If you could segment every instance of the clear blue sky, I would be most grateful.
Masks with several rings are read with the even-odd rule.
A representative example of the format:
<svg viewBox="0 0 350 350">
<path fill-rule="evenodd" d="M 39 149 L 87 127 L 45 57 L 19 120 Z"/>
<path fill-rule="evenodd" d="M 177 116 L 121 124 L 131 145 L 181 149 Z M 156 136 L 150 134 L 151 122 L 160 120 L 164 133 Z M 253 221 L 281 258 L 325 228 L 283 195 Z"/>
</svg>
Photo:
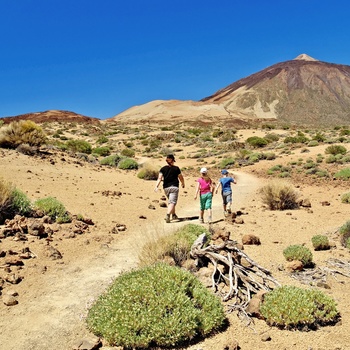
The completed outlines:
<svg viewBox="0 0 350 350">
<path fill-rule="evenodd" d="M 157 99 L 199 100 L 240 79 L 279 62 L 291 60 L 303 52 L 322 61 L 350 65 L 350 1 L 346 0 L 217 0 L 0 0 L 0 117 L 10 116 L 53 109 L 67 110 L 102 119 L 110 118 L 128 108 Z"/>
</svg>

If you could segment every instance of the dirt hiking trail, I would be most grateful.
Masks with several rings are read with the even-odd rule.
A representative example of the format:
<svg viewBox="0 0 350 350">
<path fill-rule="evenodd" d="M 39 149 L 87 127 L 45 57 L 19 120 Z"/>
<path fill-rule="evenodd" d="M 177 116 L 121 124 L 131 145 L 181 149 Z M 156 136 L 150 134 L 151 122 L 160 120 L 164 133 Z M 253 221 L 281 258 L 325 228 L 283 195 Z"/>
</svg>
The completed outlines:
<svg viewBox="0 0 350 350">
<path fill-rule="evenodd" d="M 189 222 L 198 223 L 198 220 L 165 224 L 163 214 L 159 214 L 159 218 L 154 222 L 145 221 L 142 231 L 136 232 L 127 231 L 114 240 L 108 243 L 101 243 L 100 249 L 93 254 L 84 255 L 80 251 L 77 259 L 71 259 L 68 264 L 62 262 L 53 273 L 47 273 L 40 275 L 40 285 L 35 285 L 35 281 L 29 286 L 28 293 L 31 293 L 26 302 L 7 309 L 8 313 L 1 316 L 0 323 L 0 348 L 10 350 L 46 350 L 50 349 L 61 350 L 71 349 L 76 340 L 92 335 L 86 329 L 84 319 L 89 304 L 106 289 L 113 279 L 123 271 L 127 271 L 137 266 L 138 249 L 152 236 L 155 230 L 158 234 L 166 234 Z M 239 184 L 233 186 L 233 210 L 235 211 L 251 202 L 262 183 L 257 177 L 241 172 L 232 173 Z M 186 179 L 186 189 L 180 191 L 180 195 L 177 213 L 179 217 L 192 217 L 198 215 L 199 202 L 194 200 L 195 184 L 196 178 Z M 213 221 L 223 220 L 223 213 L 220 191 L 213 199 Z M 154 183 L 147 186 L 151 189 Z M 77 247 L 77 250 L 85 248 Z"/>
</svg>

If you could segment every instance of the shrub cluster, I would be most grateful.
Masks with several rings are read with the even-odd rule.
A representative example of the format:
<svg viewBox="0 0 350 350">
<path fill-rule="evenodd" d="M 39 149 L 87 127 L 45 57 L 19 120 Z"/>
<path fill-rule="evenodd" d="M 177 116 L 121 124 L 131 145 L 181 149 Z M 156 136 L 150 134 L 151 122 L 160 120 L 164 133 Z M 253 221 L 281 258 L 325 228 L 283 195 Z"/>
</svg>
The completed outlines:
<svg viewBox="0 0 350 350">
<path fill-rule="evenodd" d="M 341 226 L 339 230 L 340 236 L 340 241 L 342 245 L 343 246 L 348 248 L 349 250 L 350 248 L 350 221 L 347 221 L 346 223 Z"/>
<path fill-rule="evenodd" d="M 191 224 L 187 224 L 172 234 L 160 237 L 156 241 L 152 240 L 144 245 L 139 256 L 140 266 L 145 266 L 153 264 L 157 262 L 166 260 L 166 257 L 171 257 L 177 266 L 181 266 L 183 262 L 190 258 L 190 250 L 192 245 L 199 235 L 205 233 L 209 242 L 210 238 L 210 234 L 208 230 L 199 225 Z"/>
<path fill-rule="evenodd" d="M 55 198 L 53 197 L 47 197 L 45 198 L 39 199 L 35 201 L 33 205 L 34 209 L 43 212 L 44 215 L 47 215 L 57 222 L 60 223 L 70 222 L 71 218 L 69 214 L 66 210 L 63 204 Z"/>
<path fill-rule="evenodd" d="M 339 318 L 339 313 L 337 309 L 335 301 L 330 297 L 318 290 L 307 290 L 291 286 L 283 286 L 265 294 L 263 303 L 260 310 L 266 321 L 270 325 L 288 329 L 298 329 L 302 330 L 315 329 L 320 326 L 336 323 Z"/>
<path fill-rule="evenodd" d="M 13 217 L 17 214 L 21 215 L 25 215 L 30 214 L 32 210 L 31 203 L 27 196 L 10 183 L 0 178 L 0 225 L 6 220 L 4 219 L 9 219 Z"/>
<path fill-rule="evenodd" d="M 263 203 L 267 205 L 270 210 L 280 210 L 293 209 L 298 208 L 298 199 L 299 195 L 297 191 L 290 184 L 279 181 L 272 181 L 260 189 L 260 193 L 262 198 Z"/>
<path fill-rule="evenodd" d="M 32 121 L 28 120 L 22 120 L 13 122 L 8 125 L 4 126 L 0 129 L 0 147 L 6 148 L 15 149 L 22 144 L 26 144 L 30 146 L 40 146 L 46 143 L 47 139 L 45 134 L 42 129 L 42 128 Z"/>
<path fill-rule="evenodd" d="M 191 273 L 176 267 L 171 267 L 165 264 L 157 264 L 152 266 L 122 274 L 112 284 L 105 294 L 101 295 L 88 311 L 87 322 L 88 328 L 96 335 L 102 337 L 111 345 L 143 349 L 153 347 L 174 347 L 185 343 L 199 336 L 205 336 L 220 328 L 225 321 L 225 314 L 220 300 L 203 286 Z"/>
<path fill-rule="evenodd" d="M 159 174 L 159 170 L 155 168 L 149 164 L 144 164 L 141 169 L 137 175 L 138 178 L 146 180 L 157 180 Z"/>
<path fill-rule="evenodd" d="M 330 249 L 330 245 L 328 237 L 324 235 L 315 235 L 317 236 L 313 236 L 311 240 L 312 244 L 313 244 L 314 250 L 318 251 L 321 250 L 326 250 Z"/>
<path fill-rule="evenodd" d="M 283 252 L 283 254 L 286 260 L 289 261 L 297 260 L 302 262 L 304 266 L 308 266 L 312 264 L 312 253 L 309 248 L 306 247 L 302 245 L 289 245 Z"/>
</svg>

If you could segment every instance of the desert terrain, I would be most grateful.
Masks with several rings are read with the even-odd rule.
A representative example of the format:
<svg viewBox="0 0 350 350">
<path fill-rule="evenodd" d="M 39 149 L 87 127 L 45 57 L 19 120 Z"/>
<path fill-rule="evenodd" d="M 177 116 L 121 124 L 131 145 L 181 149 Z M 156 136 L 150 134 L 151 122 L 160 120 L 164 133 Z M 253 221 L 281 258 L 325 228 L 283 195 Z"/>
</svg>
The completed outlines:
<svg viewBox="0 0 350 350">
<path fill-rule="evenodd" d="M 221 154 L 208 151 L 216 149 L 211 142 L 176 142 L 171 137 L 162 139 L 163 146 L 174 153 L 185 178 L 186 188 L 181 189 L 177 212 L 178 216 L 187 220 L 166 224 L 164 218 L 166 209 L 161 206 L 163 191 L 154 192 L 154 182 L 137 178 L 138 170 L 123 170 L 82 160 L 67 152 L 48 149 L 44 156 L 28 156 L 14 150 L 0 149 L 0 177 L 11 182 L 32 200 L 52 196 L 62 202 L 70 213 L 91 219 L 84 232 L 72 233 L 68 224 L 63 224 L 52 236 L 50 240 L 31 236 L 26 240 L 16 240 L 12 237 L 1 238 L 1 251 L 10 256 L 27 248 L 34 254 L 21 265 L 8 267 L 2 260 L 0 276 L 10 273 L 18 275 L 22 280 L 16 284 L 6 283 L 2 291 L 3 296 L 10 291 L 19 303 L 10 307 L 0 302 L 0 348 L 11 350 L 64 350 L 76 348 L 80 340 L 94 338 L 85 327 L 84 318 L 90 304 L 120 273 L 137 267 L 139 252 L 145 242 L 167 234 L 188 223 L 197 223 L 199 203 L 193 199 L 200 167 L 208 167 L 210 176 L 217 181 L 220 176 L 220 160 L 234 155 L 234 149 Z M 288 148 L 274 146 L 275 159 L 261 161 L 243 166 L 233 165 L 228 169 L 238 182 L 233 188 L 233 211 L 242 211 L 243 224 L 235 224 L 224 219 L 220 194 L 214 196 L 213 211 L 213 229 L 225 228 L 230 231 L 230 238 L 240 242 L 244 234 L 254 234 L 260 238 L 261 245 L 244 245 L 245 253 L 268 270 L 283 285 L 294 285 L 306 288 L 310 287 L 295 279 L 284 267 L 286 262 L 282 252 L 290 244 L 304 244 L 312 250 L 315 266 L 326 267 L 329 259 L 334 258 L 349 262 L 350 252 L 339 243 L 338 230 L 349 218 L 349 205 L 341 202 L 340 196 L 348 190 L 348 182 L 339 180 L 319 178 L 297 171 L 284 180 L 292 184 L 304 199 L 309 199 L 312 207 L 281 211 L 269 211 L 261 200 L 259 189 L 274 178 L 267 175 L 268 169 L 277 164 L 305 163 L 307 159 L 323 154 L 328 144 L 322 143 L 314 147 L 295 145 Z M 342 319 L 335 325 L 308 332 L 282 330 L 269 326 L 262 320 L 256 319 L 248 328 L 234 313 L 228 314 L 230 325 L 226 330 L 200 342 L 189 346 L 190 350 L 224 350 L 228 339 L 236 340 L 241 349 L 305 349 L 332 350 L 349 349 L 350 303 L 347 294 L 350 278 L 340 275 L 329 275 L 324 286 L 310 286 L 319 289 L 336 300 Z M 150 164 L 158 169 L 164 164 L 164 155 L 160 151 L 148 152 L 137 137 L 139 130 L 134 124 L 128 133 L 118 133 L 112 137 L 117 152 L 131 141 L 135 150 L 135 159 L 141 167 Z M 313 251 L 311 237 L 319 234 L 327 235 L 333 244 L 332 250 Z M 99 136 L 90 130 L 84 135 L 84 127 L 74 125 L 74 132 L 65 132 L 68 138 L 84 138 L 90 142 Z M 263 129 L 243 129 L 237 131 L 237 141 L 244 142 L 249 136 L 263 136 L 272 131 Z M 61 124 L 51 124 L 43 127 L 51 135 L 67 128 Z M 61 253 L 61 258 L 55 259 L 47 254 L 48 246 L 53 247 Z M 347 165 L 322 164 L 332 172 Z M 168 131 L 154 129 L 147 134 L 154 138 Z M 286 135 L 294 131 L 272 130 L 277 134 Z M 348 143 L 342 144 L 350 151 Z M 112 349 L 104 344 L 104 349 Z"/>
</svg>

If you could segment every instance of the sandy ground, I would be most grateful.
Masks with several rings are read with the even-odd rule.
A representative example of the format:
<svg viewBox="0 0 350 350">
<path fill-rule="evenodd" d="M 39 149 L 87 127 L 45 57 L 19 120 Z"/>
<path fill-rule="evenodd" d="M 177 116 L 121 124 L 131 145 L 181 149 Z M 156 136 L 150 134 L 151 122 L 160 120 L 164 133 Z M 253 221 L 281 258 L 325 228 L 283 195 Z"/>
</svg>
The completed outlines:
<svg viewBox="0 0 350 350">
<path fill-rule="evenodd" d="M 14 271 L 24 277 L 20 284 L 5 287 L 4 294 L 10 288 L 18 293 L 18 305 L 8 307 L 0 303 L 0 349 L 23 350 L 70 349 L 77 340 L 90 335 L 85 326 L 84 319 L 88 306 L 120 272 L 137 267 L 138 253 L 144 242 L 156 236 L 166 234 L 191 221 L 168 224 L 164 223 L 165 209 L 158 206 L 163 193 L 153 191 L 155 181 L 144 181 L 137 178 L 137 171 L 124 171 L 76 162 L 67 157 L 59 157 L 53 162 L 26 156 L 12 151 L 0 151 L 0 176 L 12 182 L 32 200 L 52 195 L 62 202 L 71 213 L 91 218 L 94 223 L 85 234 L 72 238 L 57 235 L 52 243 L 63 255 L 63 260 L 50 260 L 43 254 L 47 241 L 31 238 L 27 241 L 13 241 L 10 237 L 1 240 L 1 250 L 6 251 L 10 249 L 16 251 L 28 246 L 37 256 Z M 302 209 L 277 212 L 266 210 L 259 197 L 258 190 L 268 180 L 255 176 L 258 165 L 232 172 L 238 183 L 234 188 L 234 210 L 243 210 L 244 225 L 226 223 L 223 219 L 220 195 L 215 196 L 213 205 L 215 228 L 225 227 L 230 230 L 232 239 L 240 241 L 244 234 L 251 233 L 259 236 L 262 244 L 258 246 L 245 246 L 245 252 L 258 263 L 271 271 L 274 277 L 282 284 L 305 286 L 291 277 L 283 268 L 285 261 L 282 252 L 289 244 L 304 244 L 312 250 L 311 239 L 315 234 L 327 234 L 335 244 L 335 249 L 313 253 L 315 264 L 323 267 L 331 256 L 349 261 L 349 251 L 341 247 L 336 235 L 336 230 L 348 220 L 348 205 L 340 203 L 340 195 L 346 191 L 341 187 L 300 184 L 299 190 L 302 197 L 309 198 L 312 204 L 311 210 Z M 335 299 L 342 316 L 341 323 L 310 332 L 287 331 L 269 327 L 263 320 L 256 320 L 254 325 L 247 327 L 233 314 L 228 315 L 231 324 L 227 330 L 188 348 L 192 350 L 222 349 L 228 337 L 236 339 L 242 349 L 349 349 L 350 303 L 347 295 L 349 278 L 337 276 L 326 281 L 331 288 L 321 290 Z M 196 177 L 185 172 L 186 188 L 181 191 L 177 212 L 180 217 L 198 216 L 198 203 L 193 199 Z M 127 230 L 114 235 L 111 230 L 118 224 L 126 225 Z M 105 191 L 121 191 L 120 196 L 104 195 Z M 151 160 L 159 167 L 164 164 L 162 160 Z M 261 339 L 267 334 L 272 338 L 269 342 Z M 186 166 L 185 161 L 178 161 L 179 166 Z M 212 177 L 219 177 L 219 173 L 211 173 Z M 321 205 L 328 200 L 329 206 Z"/>
</svg>

